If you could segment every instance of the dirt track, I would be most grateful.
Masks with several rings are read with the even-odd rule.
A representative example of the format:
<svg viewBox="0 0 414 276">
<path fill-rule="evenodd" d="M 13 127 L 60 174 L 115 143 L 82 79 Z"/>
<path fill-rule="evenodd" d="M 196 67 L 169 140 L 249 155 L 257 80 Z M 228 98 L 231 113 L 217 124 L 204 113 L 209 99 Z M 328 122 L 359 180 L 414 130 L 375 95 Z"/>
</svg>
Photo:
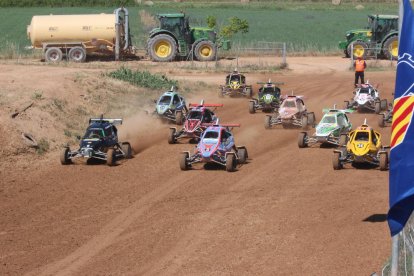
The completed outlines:
<svg viewBox="0 0 414 276">
<path fill-rule="evenodd" d="M 243 126 L 235 131 L 236 142 L 247 147 L 251 160 L 234 173 L 217 170 L 196 169 L 185 173 L 179 170 L 178 160 L 179 152 L 195 146 L 187 144 L 167 145 L 168 126 L 137 129 L 140 139 L 132 137 L 139 150 L 136 157 L 112 168 L 104 165 L 84 165 L 60 166 L 57 152 L 50 154 L 51 162 L 45 161 L 42 166 L 28 164 L 25 171 L 1 171 L 3 181 L 0 192 L 0 275 L 273 275 L 366 275 L 380 270 L 388 257 L 390 240 L 386 223 L 381 219 L 387 210 L 388 174 L 377 169 L 359 170 L 350 167 L 340 171 L 333 171 L 331 163 L 332 149 L 326 148 L 298 149 L 297 144 L 298 130 L 263 129 L 263 113 L 248 114 L 247 99 L 218 99 L 216 89 L 192 98 L 216 102 L 223 102 L 225 106 L 217 112 L 223 122 L 240 122 Z M 248 74 L 251 83 L 271 77 L 286 83 L 282 90 L 287 92 L 292 90 L 305 96 L 306 105 L 320 120 L 322 108 L 341 103 L 351 96 L 353 76 L 343 60 L 323 66 L 331 70 L 318 70 L 306 58 L 291 65 L 292 70 L 279 74 Z M 367 72 L 371 83 L 381 83 L 382 96 L 390 99 L 396 72 Z M 375 114 L 351 114 L 351 120 L 354 125 L 362 124 L 364 117 L 376 128 L 377 118 Z M 212 74 L 202 80 L 216 85 L 222 81 L 222 74 Z M 387 144 L 390 128 L 381 130 Z M 62 71 L 67 68 L 52 68 L 45 69 Z"/>
</svg>

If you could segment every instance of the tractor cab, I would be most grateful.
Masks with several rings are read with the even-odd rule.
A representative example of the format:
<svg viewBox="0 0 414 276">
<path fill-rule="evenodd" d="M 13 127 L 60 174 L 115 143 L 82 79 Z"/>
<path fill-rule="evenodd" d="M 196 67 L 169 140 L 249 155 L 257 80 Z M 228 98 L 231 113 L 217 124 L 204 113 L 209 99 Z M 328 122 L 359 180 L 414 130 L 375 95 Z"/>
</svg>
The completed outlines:
<svg viewBox="0 0 414 276">
<path fill-rule="evenodd" d="M 191 43 L 190 38 L 190 32 L 189 19 L 182 13 L 179 13 L 175 14 L 159 14 L 158 16 L 160 24 L 160 28 L 161 30 L 165 30 L 173 34 L 177 39 L 187 41 L 185 42 Z"/>
<path fill-rule="evenodd" d="M 398 16 L 388 15 L 368 15 L 368 29 L 371 30 L 372 34 L 372 41 L 379 43 L 382 41 L 387 34 L 393 31 L 397 31 L 398 29 Z"/>
</svg>

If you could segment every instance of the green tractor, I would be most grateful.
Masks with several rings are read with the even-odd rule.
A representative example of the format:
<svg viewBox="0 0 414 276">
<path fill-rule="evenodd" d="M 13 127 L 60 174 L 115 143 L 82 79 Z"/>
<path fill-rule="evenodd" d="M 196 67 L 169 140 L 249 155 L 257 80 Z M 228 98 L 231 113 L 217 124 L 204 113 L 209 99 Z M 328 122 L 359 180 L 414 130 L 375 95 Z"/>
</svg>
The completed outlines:
<svg viewBox="0 0 414 276">
<path fill-rule="evenodd" d="M 159 14 L 160 27 L 150 31 L 147 43 L 147 51 L 152 61 L 163 62 L 168 62 L 174 60 L 178 57 L 187 58 L 192 54 L 198 61 L 211 61 L 215 59 L 217 54 L 217 48 L 221 47 L 225 50 L 230 50 L 230 41 L 221 41 L 217 38 L 217 34 L 213 29 L 205 27 L 190 27 L 188 18 L 182 13 L 175 14 Z"/>
<path fill-rule="evenodd" d="M 398 16 L 392 15 L 368 15 L 368 20 L 369 26 L 365 29 L 361 29 L 351 30 L 346 33 L 346 41 L 341 41 L 338 48 L 342 49 L 347 57 L 351 57 L 351 48 L 353 44 L 353 58 L 362 57 L 364 58 L 368 55 L 382 55 L 388 59 L 398 59 Z"/>
</svg>

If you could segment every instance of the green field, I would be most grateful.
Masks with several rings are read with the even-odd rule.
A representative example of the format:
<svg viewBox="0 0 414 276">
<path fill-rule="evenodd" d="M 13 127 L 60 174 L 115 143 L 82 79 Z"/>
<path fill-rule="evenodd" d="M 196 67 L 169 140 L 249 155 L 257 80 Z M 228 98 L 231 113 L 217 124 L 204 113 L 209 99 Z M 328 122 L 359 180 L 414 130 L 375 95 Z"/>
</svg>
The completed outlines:
<svg viewBox="0 0 414 276">
<path fill-rule="evenodd" d="M 247 47 L 256 41 L 267 41 L 288 42 L 288 51 L 303 52 L 327 52 L 338 51 L 337 46 L 338 41 L 344 39 L 344 34 L 346 30 L 365 26 L 367 21 L 366 15 L 372 13 L 397 14 L 398 10 L 397 4 L 365 4 L 365 9 L 357 10 L 354 5 L 350 4 L 335 6 L 325 3 L 294 3 L 288 2 L 282 4 L 262 3 L 246 5 L 234 4 L 159 4 L 152 7 L 138 6 L 130 7 L 130 24 L 132 31 L 134 45 L 141 48 L 146 40 L 146 34 L 140 21 L 138 13 L 143 9 L 153 14 L 164 12 L 175 12 L 183 10 L 192 17 L 192 25 L 202 25 L 207 15 L 213 15 L 217 17 L 219 25 L 224 24 L 229 17 L 236 16 L 248 20 L 250 27 L 250 33 L 243 35 L 237 35 L 233 37 L 233 44 L 237 47 Z M 30 22 L 32 15 L 55 14 L 111 13 L 115 8 L 101 7 L 67 7 L 61 8 L 39 7 L 16 8 L 0 8 L 0 15 L 3 19 L 0 28 L 0 51 L 3 57 L 9 55 L 11 50 L 18 54 L 28 53 L 23 48 L 30 45 L 30 41 L 26 38 L 26 27 Z"/>
</svg>

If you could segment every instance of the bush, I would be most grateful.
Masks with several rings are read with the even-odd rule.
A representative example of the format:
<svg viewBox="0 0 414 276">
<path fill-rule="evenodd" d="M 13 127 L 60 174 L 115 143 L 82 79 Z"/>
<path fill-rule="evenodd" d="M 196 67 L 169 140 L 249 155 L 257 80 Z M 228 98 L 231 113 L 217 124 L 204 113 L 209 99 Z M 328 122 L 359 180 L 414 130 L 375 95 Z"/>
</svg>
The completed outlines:
<svg viewBox="0 0 414 276">
<path fill-rule="evenodd" d="M 153 89 L 168 89 L 172 86 L 177 86 L 178 82 L 176 80 L 172 80 L 168 78 L 164 75 L 158 74 L 152 74 L 148 71 L 133 71 L 128 68 L 122 67 L 117 70 L 109 73 L 108 76 L 117 79 L 128 82 L 136 86 L 148 88 Z"/>
</svg>

